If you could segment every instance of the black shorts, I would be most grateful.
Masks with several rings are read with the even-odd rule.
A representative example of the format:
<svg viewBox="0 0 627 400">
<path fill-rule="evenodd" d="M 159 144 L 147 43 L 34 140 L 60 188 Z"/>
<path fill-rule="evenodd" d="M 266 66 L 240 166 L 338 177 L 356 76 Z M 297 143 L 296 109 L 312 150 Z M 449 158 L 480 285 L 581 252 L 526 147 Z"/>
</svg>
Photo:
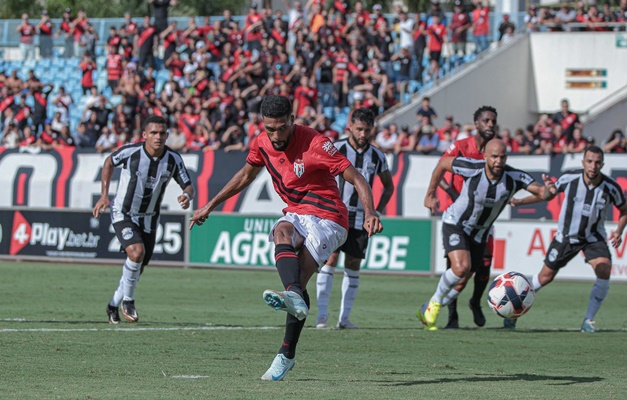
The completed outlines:
<svg viewBox="0 0 627 400">
<path fill-rule="evenodd" d="M 601 257 L 607 258 L 611 260 L 611 255 L 607 243 L 603 241 L 576 243 L 571 243 L 566 240 L 564 243 L 558 241 L 554 239 L 551 243 L 547 251 L 547 255 L 544 261 L 545 265 L 550 269 L 556 271 L 564 267 L 581 251 L 583 251 L 586 262 Z"/>
<path fill-rule="evenodd" d="M 445 255 L 448 259 L 448 254 L 453 251 L 460 250 L 465 250 L 470 252 L 471 260 L 471 272 L 475 272 L 477 269 L 481 269 L 484 264 L 484 257 L 486 254 L 487 243 L 478 243 L 473 240 L 460 228 L 456 225 L 454 225 L 443 223 L 442 226 L 443 242 L 445 251 Z"/>
<path fill-rule="evenodd" d="M 430 59 L 431 61 L 435 61 L 439 63 L 440 61 L 441 55 L 441 51 L 431 51 L 430 54 Z"/>
<path fill-rule="evenodd" d="M 338 250 L 356 258 L 362 259 L 366 259 L 366 253 L 368 245 L 369 239 L 367 231 L 351 228 L 349 228 L 348 233 L 347 239 L 344 243 Z"/>
<path fill-rule="evenodd" d="M 156 231 L 151 233 L 147 233 L 143 231 L 134 223 L 128 220 L 125 220 L 114 223 L 113 225 L 116 236 L 120 242 L 122 251 L 132 244 L 143 243 L 145 251 L 144 259 L 142 263 L 142 267 L 148 264 L 153 254 L 156 241 Z"/>
</svg>

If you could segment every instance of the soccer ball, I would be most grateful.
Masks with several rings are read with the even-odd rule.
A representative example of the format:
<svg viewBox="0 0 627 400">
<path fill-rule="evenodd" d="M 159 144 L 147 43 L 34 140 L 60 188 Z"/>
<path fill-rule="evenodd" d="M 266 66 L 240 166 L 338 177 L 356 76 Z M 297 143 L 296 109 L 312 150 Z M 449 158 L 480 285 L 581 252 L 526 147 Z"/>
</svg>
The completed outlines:
<svg viewBox="0 0 627 400">
<path fill-rule="evenodd" d="M 490 307 L 496 314 L 503 318 L 514 319 L 523 315 L 532 307 L 535 297 L 535 293 L 530 283 L 523 274 L 516 272 L 507 272 L 496 277 L 489 287 L 487 300 Z"/>
</svg>

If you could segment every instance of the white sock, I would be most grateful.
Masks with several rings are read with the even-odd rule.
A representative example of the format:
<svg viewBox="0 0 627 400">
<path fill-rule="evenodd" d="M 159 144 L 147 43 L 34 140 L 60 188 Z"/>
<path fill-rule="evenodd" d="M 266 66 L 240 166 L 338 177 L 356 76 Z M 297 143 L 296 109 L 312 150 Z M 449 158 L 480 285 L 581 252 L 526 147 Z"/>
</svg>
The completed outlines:
<svg viewBox="0 0 627 400">
<path fill-rule="evenodd" d="M 141 263 L 137 263 L 127 258 L 124 265 L 123 270 L 122 278 L 123 284 L 123 301 L 129 301 L 134 300 L 134 296 L 138 281 L 140 273 Z"/>
<path fill-rule="evenodd" d="M 447 305 L 452 301 L 457 298 L 460 292 L 454 289 L 451 289 L 447 295 L 445 297 L 442 302 L 443 307 L 444 306 Z"/>
<path fill-rule="evenodd" d="M 534 291 L 537 292 L 542 286 L 539 280 L 539 275 L 537 274 L 533 276 L 531 280 L 532 286 Z"/>
<path fill-rule="evenodd" d="M 347 269 L 345 269 L 342 284 L 342 298 L 340 312 L 339 321 L 342 322 L 349 320 L 350 313 L 358 291 L 359 283 L 359 278 L 360 272 Z"/>
<path fill-rule="evenodd" d="M 123 298 L 124 294 L 123 290 L 123 286 L 124 278 L 122 277 L 121 276 L 118 287 L 115 292 L 112 299 L 109 304 L 114 307 L 119 307 L 119 305 Z"/>
<path fill-rule="evenodd" d="M 432 296 L 431 300 L 441 304 L 445 295 L 449 293 L 462 279 L 464 277 L 459 277 L 454 274 L 452 269 L 448 269 L 441 277 L 438 284 L 435 294 Z"/>
<path fill-rule="evenodd" d="M 585 319 L 589 320 L 593 320 L 596 314 L 600 308 L 609 290 L 610 283 L 610 279 L 603 279 L 597 278 L 591 290 L 588 308 L 586 314 Z"/>
<path fill-rule="evenodd" d="M 328 306 L 333 284 L 333 275 L 336 268 L 328 265 L 324 265 L 320 270 L 317 276 L 316 292 L 317 296 L 318 310 L 318 319 L 322 318 L 328 318 Z"/>
</svg>

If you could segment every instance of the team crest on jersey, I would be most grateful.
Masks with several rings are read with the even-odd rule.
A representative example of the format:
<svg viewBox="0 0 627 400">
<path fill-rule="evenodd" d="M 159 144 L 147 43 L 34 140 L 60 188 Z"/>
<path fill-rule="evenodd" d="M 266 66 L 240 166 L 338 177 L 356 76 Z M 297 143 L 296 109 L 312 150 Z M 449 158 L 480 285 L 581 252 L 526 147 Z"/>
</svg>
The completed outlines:
<svg viewBox="0 0 627 400">
<path fill-rule="evenodd" d="M 296 159 L 294 163 L 294 172 L 299 179 L 304 173 L 305 171 L 304 161 L 303 163 L 302 159 Z"/>
<path fill-rule="evenodd" d="M 127 227 L 123 229 L 121 233 L 124 240 L 130 240 L 133 236 L 133 232 L 131 228 Z"/>
<path fill-rule="evenodd" d="M 460 242 L 460 238 L 459 234 L 456 234 L 456 233 L 449 236 L 449 245 L 453 246 L 457 246 Z"/>
</svg>

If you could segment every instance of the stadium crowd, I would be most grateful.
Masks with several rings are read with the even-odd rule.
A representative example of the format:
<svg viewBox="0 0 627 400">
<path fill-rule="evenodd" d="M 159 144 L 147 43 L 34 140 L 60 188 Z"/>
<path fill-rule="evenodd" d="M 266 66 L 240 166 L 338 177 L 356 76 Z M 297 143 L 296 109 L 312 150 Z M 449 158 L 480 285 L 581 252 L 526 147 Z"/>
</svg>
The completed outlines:
<svg viewBox="0 0 627 400">
<path fill-rule="evenodd" d="M 220 18 L 205 17 L 200 25 L 191 17 L 187 28 L 181 30 L 160 11 L 155 19 L 146 15 L 138 25 L 127 12 L 122 26 L 111 27 L 106 43 L 107 88 L 97 88 L 94 72 L 99 68 L 94 58 L 98 36 L 84 11 L 79 10 L 76 17 L 66 8 L 61 25 L 56 27 L 45 10 L 35 26 L 25 13 L 17 30 L 21 36 L 20 47 L 25 61 L 35 56 L 34 36 L 39 35 L 40 57 L 52 56 L 52 35 L 65 38 L 64 57 L 80 57 L 81 85 L 85 105 L 78 125 L 70 129 L 70 112 L 76 112 L 75 98 L 62 87 L 55 88 L 32 71 L 22 80 L 15 69 L 9 75 L 0 70 L 0 108 L 2 143 L 5 147 L 28 146 L 46 149 L 56 146 L 95 147 L 100 153 L 141 140 L 140 121 L 152 115 L 164 116 L 170 121 L 171 131 L 168 144 L 178 151 L 203 150 L 245 151 L 251 138 L 263 131 L 259 111 L 261 100 L 266 94 L 282 94 L 292 99 L 296 123 L 310 126 L 334 140 L 342 136 L 352 110 L 362 107 L 371 108 L 377 116 L 402 101 L 405 94 L 441 77 L 442 54 L 459 62 L 468 51 L 481 52 L 489 47 L 489 8 L 479 0 L 468 5 L 456 0 L 450 22 L 435 1 L 426 15 L 407 14 L 399 6 L 386 15 L 377 3 L 368 11 L 359 0 L 350 9 L 347 2 L 336 1 L 328 7 L 320 0 L 284 2 L 288 13 L 251 4 L 243 24 L 238 24 L 228 9 Z M 440 152 L 457 139 L 473 134 L 474 126 L 459 123 L 450 115 L 437 127 L 437 115 L 426 98 L 417 113 L 418 121 L 413 127 L 392 125 L 380 127 L 374 143 L 386 152 L 417 151 L 425 153 Z M 546 154 L 581 151 L 588 142 L 576 115 L 570 112 L 567 103 L 557 115 L 541 115 L 539 120 L 523 129 L 501 129 L 500 134 L 510 151 L 531 154 Z M 569 30 L 569 23 L 582 22 L 589 25 L 575 29 L 616 29 L 601 23 L 627 21 L 627 0 L 622 0 L 618 10 L 581 5 L 575 11 L 565 7 L 554 12 L 547 8 L 530 7 L 524 23 L 527 30 Z M 499 27 L 498 41 L 507 41 L 516 33 L 516 27 L 506 14 Z M 606 151 L 626 152 L 626 144 L 618 130 L 608 139 Z M 168 80 L 158 88 L 154 74 L 164 69 L 168 71 Z M 54 107 L 54 116 L 49 118 L 49 106 Z"/>
</svg>

